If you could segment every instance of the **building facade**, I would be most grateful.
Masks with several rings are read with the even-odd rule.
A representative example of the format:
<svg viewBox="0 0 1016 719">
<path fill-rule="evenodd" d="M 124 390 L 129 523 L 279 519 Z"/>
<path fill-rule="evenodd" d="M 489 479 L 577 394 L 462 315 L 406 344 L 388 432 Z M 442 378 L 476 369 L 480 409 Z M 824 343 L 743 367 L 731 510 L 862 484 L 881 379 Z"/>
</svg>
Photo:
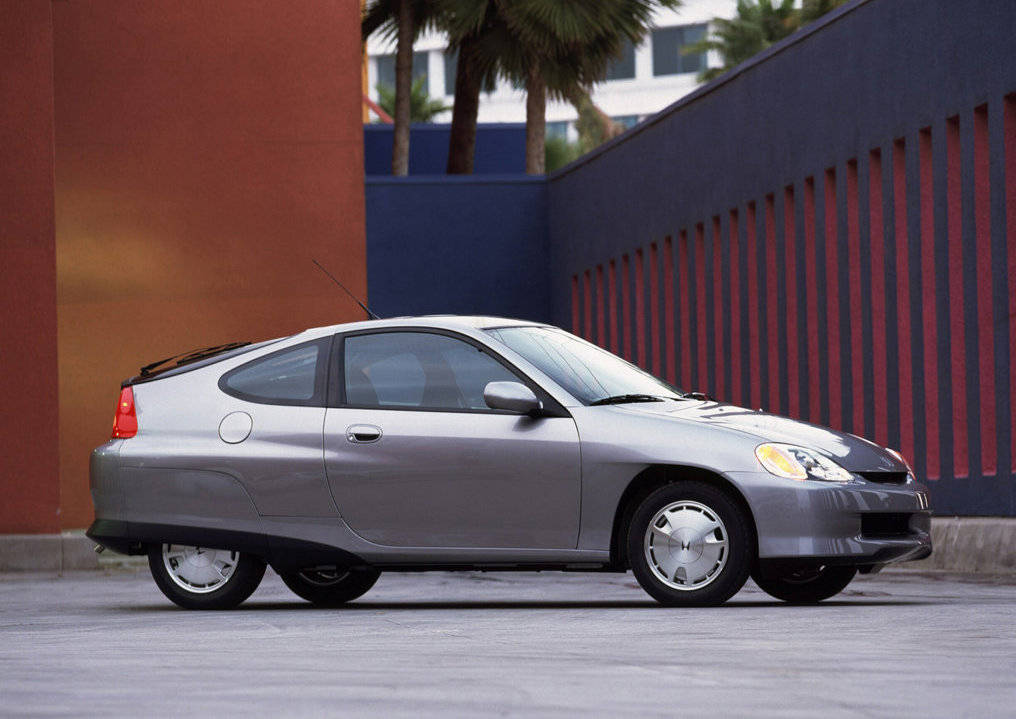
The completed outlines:
<svg viewBox="0 0 1016 719">
<path fill-rule="evenodd" d="M 679 10 L 658 10 L 655 15 L 654 26 L 640 46 L 634 47 L 627 43 L 621 56 L 612 64 L 606 80 L 593 88 L 592 99 L 607 115 L 627 128 L 673 103 L 699 86 L 698 73 L 705 68 L 720 64 L 714 53 L 687 54 L 684 49 L 706 36 L 710 22 L 717 17 L 729 18 L 735 14 L 736 0 L 687 0 Z M 430 32 L 423 35 L 414 45 L 413 79 L 423 77 L 430 97 L 442 99 L 450 107 L 453 99 L 456 56 L 447 52 L 447 40 L 441 33 Z M 502 79 L 493 92 L 482 95 L 478 117 L 480 123 L 525 123 L 525 91 Z M 395 86 L 394 42 L 376 35 L 368 40 L 368 86 L 371 99 L 378 100 L 378 84 Z M 567 102 L 548 101 L 546 113 L 548 134 L 559 134 L 575 138 L 573 124 L 577 117 L 576 109 Z M 447 112 L 434 118 L 438 122 L 449 122 L 451 114 Z"/>
</svg>

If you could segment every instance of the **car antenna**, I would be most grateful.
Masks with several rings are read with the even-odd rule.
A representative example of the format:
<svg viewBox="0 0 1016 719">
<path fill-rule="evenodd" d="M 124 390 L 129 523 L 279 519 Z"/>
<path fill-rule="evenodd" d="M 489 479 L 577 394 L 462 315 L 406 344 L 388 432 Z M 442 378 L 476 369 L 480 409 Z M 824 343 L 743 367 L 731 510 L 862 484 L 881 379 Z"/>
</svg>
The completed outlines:
<svg viewBox="0 0 1016 719">
<path fill-rule="evenodd" d="M 318 267 L 366 312 L 370 319 L 379 320 L 381 318 L 371 310 L 345 287 L 341 282 L 320 263 L 314 258 L 312 258 L 313 263 Z"/>
</svg>

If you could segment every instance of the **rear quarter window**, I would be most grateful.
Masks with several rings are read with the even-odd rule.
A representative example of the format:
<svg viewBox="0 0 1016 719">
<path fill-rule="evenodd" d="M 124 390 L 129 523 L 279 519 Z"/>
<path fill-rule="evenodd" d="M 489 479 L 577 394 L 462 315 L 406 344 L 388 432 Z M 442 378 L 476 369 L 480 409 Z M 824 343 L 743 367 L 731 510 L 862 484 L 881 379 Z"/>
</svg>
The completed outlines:
<svg viewBox="0 0 1016 719">
<path fill-rule="evenodd" d="M 307 406 L 324 406 L 326 363 L 330 340 L 319 340 L 281 350 L 249 362 L 228 372 L 219 379 L 219 387 L 225 393 L 242 400 L 265 404 Z"/>
</svg>

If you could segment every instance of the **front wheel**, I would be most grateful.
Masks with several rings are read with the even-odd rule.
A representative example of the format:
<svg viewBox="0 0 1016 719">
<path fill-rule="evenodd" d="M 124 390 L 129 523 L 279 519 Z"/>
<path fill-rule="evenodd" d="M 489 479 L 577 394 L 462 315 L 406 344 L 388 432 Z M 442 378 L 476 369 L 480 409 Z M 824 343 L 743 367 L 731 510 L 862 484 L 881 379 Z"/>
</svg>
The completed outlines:
<svg viewBox="0 0 1016 719">
<path fill-rule="evenodd" d="M 754 554 L 751 530 L 744 511 L 728 494 L 713 486 L 695 481 L 681 481 L 658 488 L 643 501 L 634 512 L 628 538 L 628 552 L 633 573 L 644 590 L 659 602 L 671 606 L 715 606 L 723 603 L 741 589 L 748 577 Z"/>
<path fill-rule="evenodd" d="M 156 583 L 165 596 L 178 605 L 188 609 L 226 609 L 238 606 L 252 594 L 259 584 L 266 570 L 266 564 L 258 557 L 236 551 L 170 544 L 151 545 L 148 553 L 149 567 Z"/>
<path fill-rule="evenodd" d="M 753 580 L 763 591 L 773 597 L 790 603 L 799 604 L 816 603 L 840 593 L 852 581 L 858 570 L 851 566 L 827 566 L 809 567 L 778 573 L 759 571 L 752 575 Z"/>
<path fill-rule="evenodd" d="M 285 584 L 298 596 L 316 605 L 334 607 L 356 599 L 371 589 L 380 576 L 380 571 L 364 568 L 355 570 L 335 569 L 307 569 L 292 571 L 279 571 L 280 576 Z"/>
</svg>

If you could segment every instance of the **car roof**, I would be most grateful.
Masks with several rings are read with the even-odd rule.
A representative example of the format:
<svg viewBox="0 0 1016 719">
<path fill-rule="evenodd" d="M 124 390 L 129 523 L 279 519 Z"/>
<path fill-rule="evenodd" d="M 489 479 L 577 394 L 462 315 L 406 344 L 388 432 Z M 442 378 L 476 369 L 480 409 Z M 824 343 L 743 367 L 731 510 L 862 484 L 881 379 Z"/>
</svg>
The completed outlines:
<svg viewBox="0 0 1016 719">
<path fill-rule="evenodd" d="M 480 330 L 500 327 L 519 326 L 543 326 L 544 323 L 508 318 L 488 316 L 434 315 L 410 316 L 352 322 L 308 329 L 301 336 L 316 336 L 360 330 L 407 327 L 433 328 L 455 330 L 469 329 Z"/>
</svg>

